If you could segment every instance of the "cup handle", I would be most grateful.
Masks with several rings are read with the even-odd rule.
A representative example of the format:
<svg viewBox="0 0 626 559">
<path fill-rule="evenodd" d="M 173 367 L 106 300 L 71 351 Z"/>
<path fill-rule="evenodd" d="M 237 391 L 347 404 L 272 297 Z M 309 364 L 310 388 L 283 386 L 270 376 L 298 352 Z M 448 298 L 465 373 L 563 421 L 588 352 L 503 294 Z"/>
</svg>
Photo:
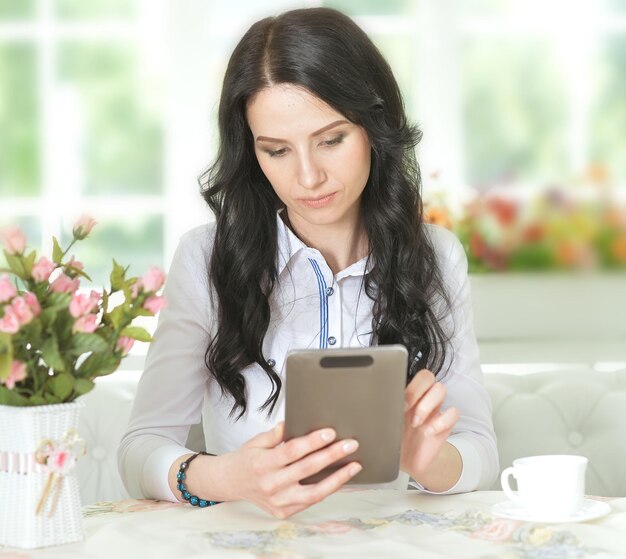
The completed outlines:
<svg viewBox="0 0 626 559">
<path fill-rule="evenodd" d="M 515 502 L 519 502 L 520 500 L 517 491 L 512 490 L 509 484 L 509 478 L 511 475 L 516 478 L 515 471 L 514 467 L 508 467 L 502 472 L 500 481 L 502 488 L 506 496 L 511 500 Z"/>
</svg>

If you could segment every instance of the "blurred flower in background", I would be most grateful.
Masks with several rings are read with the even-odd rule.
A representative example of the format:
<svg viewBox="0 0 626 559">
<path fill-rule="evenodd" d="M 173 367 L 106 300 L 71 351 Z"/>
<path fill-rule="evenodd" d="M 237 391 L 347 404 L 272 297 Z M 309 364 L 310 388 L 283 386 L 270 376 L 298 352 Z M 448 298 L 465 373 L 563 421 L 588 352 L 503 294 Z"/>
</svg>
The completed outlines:
<svg viewBox="0 0 626 559">
<path fill-rule="evenodd" d="M 525 189 L 511 187 L 491 189 L 485 192 L 476 192 L 454 210 L 443 193 L 431 194 L 424 207 L 425 221 L 443 226 L 454 231 L 460 239 L 467 253 L 470 272 L 534 271 L 566 270 L 570 271 L 599 270 L 626 270 L 626 206 L 615 200 L 601 183 L 585 182 L 583 189 L 553 185 L 529 194 Z M 598 181 L 598 169 L 594 168 L 584 179 Z"/>
</svg>

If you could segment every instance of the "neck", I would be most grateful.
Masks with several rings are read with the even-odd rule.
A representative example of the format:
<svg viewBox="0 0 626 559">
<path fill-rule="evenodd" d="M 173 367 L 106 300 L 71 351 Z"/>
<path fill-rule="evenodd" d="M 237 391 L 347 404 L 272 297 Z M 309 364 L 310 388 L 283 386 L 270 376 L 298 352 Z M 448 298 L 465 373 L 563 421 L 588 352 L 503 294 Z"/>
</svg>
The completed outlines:
<svg viewBox="0 0 626 559">
<path fill-rule="evenodd" d="M 317 226 L 297 219 L 294 225 L 286 209 L 283 213 L 285 223 L 294 233 L 301 240 L 309 247 L 317 249 L 322 255 L 333 272 L 335 274 L 367 256 L 368 246 L 367 237 L 360 219 L 344 220 L 333 224 Z"/>
</svg>

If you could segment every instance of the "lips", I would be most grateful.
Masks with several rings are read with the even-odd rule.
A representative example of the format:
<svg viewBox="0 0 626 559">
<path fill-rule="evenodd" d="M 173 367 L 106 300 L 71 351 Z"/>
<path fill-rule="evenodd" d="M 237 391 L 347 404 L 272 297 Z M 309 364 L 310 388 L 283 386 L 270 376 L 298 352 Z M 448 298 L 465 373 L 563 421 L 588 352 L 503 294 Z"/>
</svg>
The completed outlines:
<svg viewBox="0 0 626 559">
<path fill-rule="evenodd" d="M 308 207 L 317 208 L 323 207 L 330 203 L 334 199 L 336 192 L 324 196 L 315 198 L 303 198 L 299 200 Z"/>
</svg>

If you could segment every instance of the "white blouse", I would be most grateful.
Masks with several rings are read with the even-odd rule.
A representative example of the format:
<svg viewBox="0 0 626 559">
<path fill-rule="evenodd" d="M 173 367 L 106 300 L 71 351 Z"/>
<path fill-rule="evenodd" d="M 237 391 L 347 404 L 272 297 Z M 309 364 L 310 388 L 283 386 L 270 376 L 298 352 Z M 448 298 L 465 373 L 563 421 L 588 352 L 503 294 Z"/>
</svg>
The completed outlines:
<svg viewBox="0 0 626 559">
<path fill-rule="evenodd" d="M 272 415 L 257 411 L 271 394 L 272 384 L 257 363 L 242 371 L 247 384 L 248 410 L 238 422 L 228 416 L 233 402 L 230 396 L 222 396 L 219 386 L 205 368 L 205 353 L 209 339 L 216 330 L 216 314 L 213 309 L 207 272 L 213 242 L 214 224 L 196 227 L 182 237 L 174 256 L 164 290 L 167 306 L 162 311 L 139 384 L 128 427 L 118 449 L 118 464 L 122 479 L 132 497 L 177 501 L 168 485 L 168 472 L 172 463 L 184 454 L 193 452 L 184 446 L 191 426 L 203 421 L 207 452 L 218 454 L 234 451 L 258 433 L 269 430 L 284 418 L 284 391 L 280 393 Z M 271 320 L 263 345 L 264 357 L 275 362 L 274 368 L 284 382 L 284 364 L 287 352 L 294 349 L 369 346 L 371 339 L 372 302 L 362 290 L 366 258 L 334 275 L 320 252 L 303 244 L 277 215 L 278 241 L 278 281 L 270 298 Z M 428 225 L 427 230 L 433 243 L 454 311 L 444 319 L 444 328 L 451 333 L 449 369 L 442 379 L 448 391 L 444 407 L 456 406 L 461 417 L 447 440 L 459 450 L 463 462 L 461 478 L 446 494 L 490 488 L 499 471 L 496 439 L 492 424 L 490 399 L 484 386 L 474 330 L 466 256 L 460 243 L 452 233 L 440 227 Z M 402 473 L 394 483 L 377 486 L 407 489 L 408 475 Z"/>
</svg>

